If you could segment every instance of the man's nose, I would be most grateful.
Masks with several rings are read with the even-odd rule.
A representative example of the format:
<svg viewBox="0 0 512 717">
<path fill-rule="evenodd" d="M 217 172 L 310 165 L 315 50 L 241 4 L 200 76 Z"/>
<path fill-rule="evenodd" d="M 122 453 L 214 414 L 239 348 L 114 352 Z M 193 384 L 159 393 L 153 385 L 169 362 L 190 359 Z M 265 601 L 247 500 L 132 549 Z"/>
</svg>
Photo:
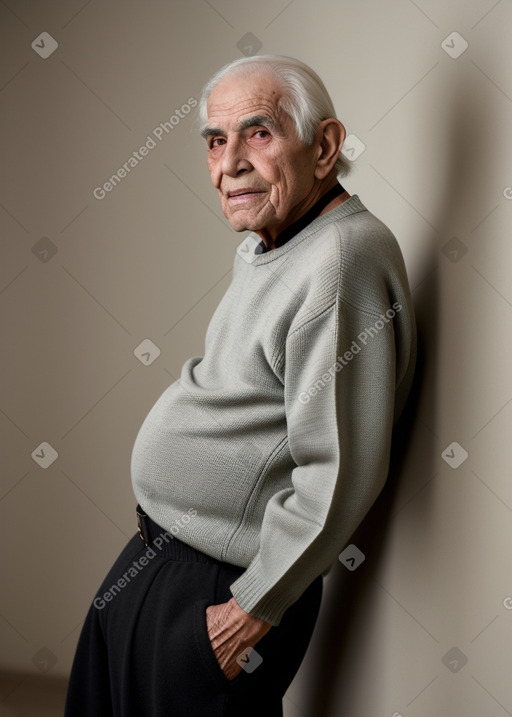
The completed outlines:
<svg viewBox="0 0 512 717">
<path fill-rule="evenodd" d="M 222 173 L 231 176 L 237 176 L 243 171 L 249 170 L 251 167 L 250 161 L 247 157 L 243 144 L 237 140 L 228 140 L 225 145 L 221 164 Z"/>
</svg>

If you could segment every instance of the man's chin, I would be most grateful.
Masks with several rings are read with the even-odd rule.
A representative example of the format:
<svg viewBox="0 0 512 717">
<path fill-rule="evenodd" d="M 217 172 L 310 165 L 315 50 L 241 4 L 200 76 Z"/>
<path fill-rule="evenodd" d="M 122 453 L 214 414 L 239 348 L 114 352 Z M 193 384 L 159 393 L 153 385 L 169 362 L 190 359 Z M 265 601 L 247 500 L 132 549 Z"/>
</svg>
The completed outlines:
<svg viewBox="0 0 512 717">
<path fill-rule="evenodd" d="M 248 231 L 257 231 L 261 229 L 261 222 L 253 221 L 248 220 L 241 217 L 231 216 L 233 217 L 226 217 L 232 229 L 237 232 Z"/>
<path fill-rule="evenodd" d="M 251 231 L 255 232 L 263 230 L 268 223 L 273 217 L 273 213 L 268 211 L 268 207 L 242 207 L 242 206 L 235 208 L 227 206 L 222 206 L 223 213 L 233 230 L 237 232 L 247 231 Z"/>
</svg>

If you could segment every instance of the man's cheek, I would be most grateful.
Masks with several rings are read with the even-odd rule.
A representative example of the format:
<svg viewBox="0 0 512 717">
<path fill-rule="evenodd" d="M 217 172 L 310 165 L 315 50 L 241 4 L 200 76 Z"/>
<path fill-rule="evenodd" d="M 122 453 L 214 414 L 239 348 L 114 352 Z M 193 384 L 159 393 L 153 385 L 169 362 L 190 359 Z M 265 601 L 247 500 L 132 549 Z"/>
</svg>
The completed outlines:
<svg viewBox="0 0 512 717">
<path fill-rule="evenodd" d="M 218 189 L 220 185 L 220 174 L 215 165 L 211 160 L 207 160 L 207 165 L 211 180 L 213 185 Z"/>
</svg>

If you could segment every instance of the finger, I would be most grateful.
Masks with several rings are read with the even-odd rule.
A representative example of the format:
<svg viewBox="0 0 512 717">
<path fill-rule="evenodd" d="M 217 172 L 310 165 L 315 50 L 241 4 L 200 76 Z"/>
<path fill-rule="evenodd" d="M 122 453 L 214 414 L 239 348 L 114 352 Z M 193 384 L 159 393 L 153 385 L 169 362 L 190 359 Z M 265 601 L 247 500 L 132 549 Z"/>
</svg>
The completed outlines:
<svg viewBox="0 0 512 717">
<path fill-rule="evenodd" d="M 227 668 L 223 669 L 224 673 L 228 679 L 233 679 L 241 672 L 242 668 L 235 661 L 231 661 L 226 667 Z"/>
</svg>

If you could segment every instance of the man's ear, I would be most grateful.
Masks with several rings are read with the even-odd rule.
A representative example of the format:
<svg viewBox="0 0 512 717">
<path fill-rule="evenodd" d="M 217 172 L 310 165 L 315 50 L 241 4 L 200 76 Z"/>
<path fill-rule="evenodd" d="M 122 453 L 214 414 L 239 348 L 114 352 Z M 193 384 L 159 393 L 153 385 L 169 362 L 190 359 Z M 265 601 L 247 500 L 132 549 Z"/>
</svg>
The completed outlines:
<svg viewBox="0 0 512 717">
<path fill-rule="evenodd" d="M 318 152 L 315 170 L 315 177 L 321 180 L 328 176 L 333 168 L 338 157 L 346 135 L 345 128 L 341 122 L 334 118 L 329 118 L 319 123 L 317 128 L 316 139 L 318 143 Z"/>
</svg>

